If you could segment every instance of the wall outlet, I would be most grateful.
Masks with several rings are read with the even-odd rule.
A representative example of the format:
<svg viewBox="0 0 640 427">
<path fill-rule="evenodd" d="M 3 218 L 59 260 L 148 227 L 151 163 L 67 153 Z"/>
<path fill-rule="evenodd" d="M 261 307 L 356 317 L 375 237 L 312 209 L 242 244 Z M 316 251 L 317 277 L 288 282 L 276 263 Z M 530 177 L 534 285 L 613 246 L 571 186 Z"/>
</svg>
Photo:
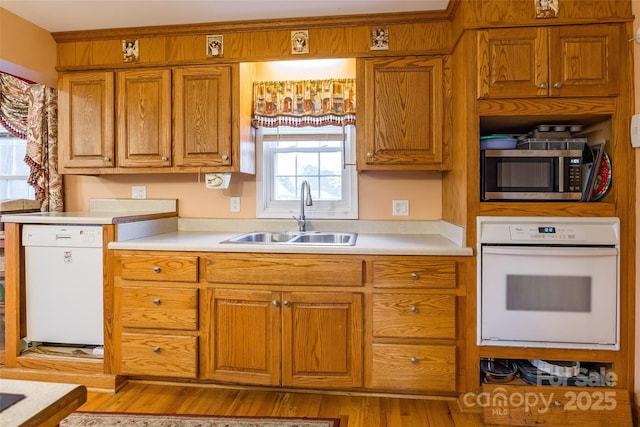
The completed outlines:
<svg viewBox="0 0 640 427">
<path fill-rule="evenodd" d="M 393 200 L 392 203 L 392 215 L 395 216 L 408 216 L 409 214 L 409 201 L 407 200 Z"/>
<path fill-rule="evenodd" d="M 241 212 L 240 211 L 240 197 L 231 197 L 230 200 L 230 212 L 235 213 Z"/>
<path fill-rule="evenodd" d="M 131 197 L 134 199 L 146 199 L 146 186 L 132 186 L 131 189 Z"/>
</svg>

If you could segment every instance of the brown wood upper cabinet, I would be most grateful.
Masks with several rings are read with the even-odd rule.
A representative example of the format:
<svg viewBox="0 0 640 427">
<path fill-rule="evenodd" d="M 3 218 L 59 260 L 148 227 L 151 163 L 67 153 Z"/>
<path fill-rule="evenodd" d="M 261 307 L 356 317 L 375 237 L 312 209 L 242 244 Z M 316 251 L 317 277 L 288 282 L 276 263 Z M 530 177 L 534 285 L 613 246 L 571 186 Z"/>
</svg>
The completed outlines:
<svg viewBox="0 0 640 427">
<path fill-rule="evenodd" d="M 118 166 L 125 168 L 132 167 L 171 167 L 171 69 L 151 69 L 149 70 L 129 70 L 117 72 L 117 117 L 116 121 L 118 141 Z"/>
<path fill-rule="evenodd" d="M 173 76 L 174 80 L 174 131 L 173 135 L 174 155 L 175 166 L 230 166 L 232 162 L 232 70 L 232 66 L 209 66 L 203 67 L 175 68 Z"/>
<path fill-rule="evenodd" d="M 114 73 L 109 71 L 93 71 L 87 72 L 61 74 L 59 85 L 59 162 L 61 170 L 68 168 L 109 168 L 115 165 L 114 107 L 115 97 L 114 86 L 115 88 Z"/>
<path fill-rule="evenodd" d="M 62 73 L 60 87 L 60 160 L 62 173 L 91 174 L 170 172 L 219 171 L 230 172 L 241 171 L 238 115 L 239 69 L 237 64 L 228 65 L 152 68 L 97 72 Z"/>
<path fill-rule="evenodd" d="M 357 98 L 358 121 L 357 164 L 359 170 L 441 170 L 449 168 L 443 138 L 445 80 L 443 78 L 443 59 L 439 57 L 404 57 L 400 58 L 382 58 L 360 59 L 356 62 L 358 79 Z"/>
<path fill-rule="evenodd" d="M 563 97 L 598 96 L 614 96 L 618 94 L 619 68 L 615 62 L 620 52 L 620 26 L 616 24 L 603 24 L 599 25 L 543 27 L 496 29 L 478 31 L 478 98 L 521 98 L 546 96 Z"/>
</svg>

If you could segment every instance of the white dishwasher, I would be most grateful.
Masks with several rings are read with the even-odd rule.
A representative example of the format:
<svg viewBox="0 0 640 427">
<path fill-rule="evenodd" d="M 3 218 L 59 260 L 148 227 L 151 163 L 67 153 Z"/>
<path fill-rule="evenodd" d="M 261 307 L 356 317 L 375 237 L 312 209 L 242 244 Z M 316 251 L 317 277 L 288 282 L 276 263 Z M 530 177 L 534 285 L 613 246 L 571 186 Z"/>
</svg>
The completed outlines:
<svg viewBox="0 0 640 427">
<path fill-rule="evenodd" d="M 57 225 L 25 224 L 22 235 L 25 249 L 25 271 L 27 340 L 35 342 L 87 345 L 103 345 L 103 258 L 102 225 Z"/>
</svg>

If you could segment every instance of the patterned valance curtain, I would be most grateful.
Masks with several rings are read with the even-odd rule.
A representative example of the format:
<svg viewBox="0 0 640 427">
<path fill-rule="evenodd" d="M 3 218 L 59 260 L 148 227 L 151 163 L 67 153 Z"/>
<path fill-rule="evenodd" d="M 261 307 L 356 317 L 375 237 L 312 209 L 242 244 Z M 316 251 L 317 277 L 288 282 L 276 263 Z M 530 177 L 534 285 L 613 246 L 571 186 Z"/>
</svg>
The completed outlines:
<svg viewBox="0 0 640 427">
<path fill-rule="evenodd" d="M 252 123 L 254 126 L 269 127 L 287 126 L 294 127 L 312 126 L 317 127 L 333 125 L 341 126 L 355 123 L 356 106 L 355 79 L 326 79 L 320 80 L 263 81 L 254 83 L 254 102 Z"/>
<path fill-rule="evenodd" d="M 35 189 L 36 199 L 41 202 L 41 211 L 58 212 L 63 211 L 62 177 L 58 172 L 57 103 L 57 90 L 38 84 L 30 84 L 8 74 L 0 73 L 0 121 L 11 133 L 20 138 L 28 140 L 25 161 L 30 168 L 30 175 L 27 182 Z"/>
</svg>

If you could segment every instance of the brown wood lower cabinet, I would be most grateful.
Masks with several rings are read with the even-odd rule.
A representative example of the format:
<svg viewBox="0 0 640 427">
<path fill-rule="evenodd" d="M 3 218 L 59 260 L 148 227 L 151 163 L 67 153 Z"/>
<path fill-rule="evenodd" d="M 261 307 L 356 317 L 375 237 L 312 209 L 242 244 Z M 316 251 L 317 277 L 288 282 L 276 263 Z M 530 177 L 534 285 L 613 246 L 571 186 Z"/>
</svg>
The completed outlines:
<svg viewBox="0 0 640 427">
<path fill-rule="evenodd" d="M 212 301 L 213 370 L 210 375 L 212 379 L 238 383 L 326 388 L 345 387 L 361 387 L 362 380 L 362 294 L 346 292 L 281 292 L 223 289 L 209 289 Z"/>
<path fill-rule="evenodd" d="M 460 350 L 457 305 L 462 295 L 457 285 L 460 259 L 451 257 L 236 253 L 212 253 L 116 250 L 113 257 L 114 306 L 112 364 L 115 374 L 136 377 L 172 378 L 217 383 L 326 390 L 342 390 L 450 395 L 457 391 Z"/>
</svg>

